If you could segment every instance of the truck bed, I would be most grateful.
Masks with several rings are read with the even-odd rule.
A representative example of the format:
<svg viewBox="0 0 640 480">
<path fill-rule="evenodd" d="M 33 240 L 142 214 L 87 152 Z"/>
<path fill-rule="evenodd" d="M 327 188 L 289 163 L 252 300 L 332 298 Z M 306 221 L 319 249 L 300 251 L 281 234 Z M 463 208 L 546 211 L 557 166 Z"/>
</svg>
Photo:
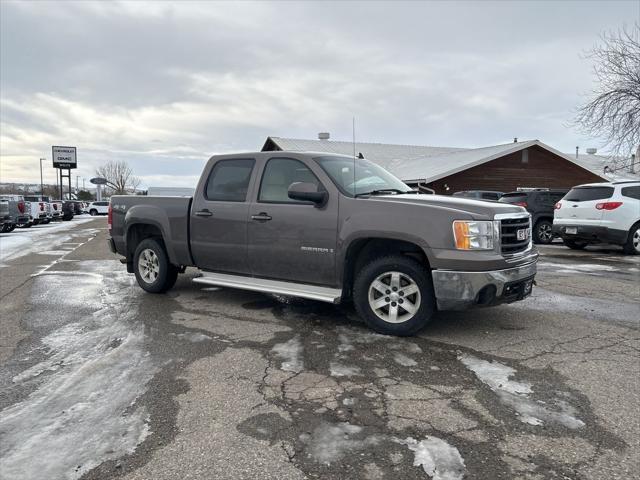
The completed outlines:
<svg viewBox="0 0 640 480">
<path fill-rule="evenodd" d="M 131 225 L 136 228 L 143 226 L 147 228 L 157 228 L 162 234 L 170 260 L 173 264 L 189 266 L 193 264 L 189 243 L 189 222 L 192 197 L 152 196 L 113 196 L 111 200 L 112 212 L 112 222 L 111 235 L 113 239 L 116 251 L 123 256 L 132 255 L 126 249 L 127 235 L 131 234 L 127 226 Z"/>
</svg>

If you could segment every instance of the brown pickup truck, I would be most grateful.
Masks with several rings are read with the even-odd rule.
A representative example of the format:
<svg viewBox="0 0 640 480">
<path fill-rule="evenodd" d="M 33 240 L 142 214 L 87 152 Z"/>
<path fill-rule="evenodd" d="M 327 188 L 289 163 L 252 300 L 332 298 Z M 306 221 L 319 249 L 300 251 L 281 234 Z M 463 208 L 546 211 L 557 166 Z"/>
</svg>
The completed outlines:
<svg viewBox="0 0 640 480">
<path fill-rule="evenodd" d="M 193 197 L 113 196 L 109 207 L 110 249 L 123 256 L 129 272 L 134 273 L 140 286 L 148 292 L 159 293 L 169 290 L 188 265 L 198 267 L 203 274 L 193 281 L 205 284 L 293 296 L 334 303 L 351 299 L 362 319 L 377 332 L 411 336 L 427 324 L 436 311 L 493 305 L 520 300 L 531 293 L 538 255 L 531 241 L 531 216 L 519 206 L 454 197 L 420 194 L 374 163 L 346 156 L 304 152 L 264 152 L 215 156 L 208 161 Z"/>
</svg>

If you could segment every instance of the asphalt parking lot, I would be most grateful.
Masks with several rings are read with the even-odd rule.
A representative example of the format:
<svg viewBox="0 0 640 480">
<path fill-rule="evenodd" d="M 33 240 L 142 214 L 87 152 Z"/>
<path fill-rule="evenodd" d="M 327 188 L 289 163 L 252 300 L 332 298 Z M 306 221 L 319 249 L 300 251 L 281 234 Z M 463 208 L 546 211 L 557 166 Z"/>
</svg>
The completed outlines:
<svg viewBox="0 0 640 480">
<path fill-rule="evenodd" d="M 459 313 L 441 313 L 418 337 L 401 339 L 373 334 L 362 325 L 350 308 L 197 285 L 191 281 L 198 273 L 190 268 L 167 295 L 146 295 L 106 247 L 106 220 L 99 218 L 73 224 L 60 233 L 40 234 L 33 228 L 23 234 L 33 236 L 25 247 L 2 251 L 6 235 L 0 236 L 0 298 L 0 471 L 3 479 L 111 478 L 144 479 L 434 478 L 439 479 L 636 479 L 640 468 L 640 257 L 624 256 L 617 248 L 593 247 L 574 252 L 560 245 L 543 247 L 534 295 L 519 304 Z"/>
</svg>

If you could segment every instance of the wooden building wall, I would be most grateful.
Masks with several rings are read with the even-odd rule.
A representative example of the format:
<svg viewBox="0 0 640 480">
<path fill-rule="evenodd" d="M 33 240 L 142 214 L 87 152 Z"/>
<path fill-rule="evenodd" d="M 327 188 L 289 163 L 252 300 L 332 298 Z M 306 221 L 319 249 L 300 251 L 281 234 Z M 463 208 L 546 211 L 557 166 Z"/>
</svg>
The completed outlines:
<svg viewBox="0 0 640 480">
<path fill-rule="evenodd" d="M 605 179 L 594 174 L 565 159 L 537 146 L 533 146 L 526 149 L 494 160 L 427 184 L 428 187 L 434 189 L 437 194 L 451 194 L 457 191 L 466 190 L 490 190 L 506 192 L 513 191 L 520 187 L 569 188 L 579 184 L 607 181 Z"/>
</svg>

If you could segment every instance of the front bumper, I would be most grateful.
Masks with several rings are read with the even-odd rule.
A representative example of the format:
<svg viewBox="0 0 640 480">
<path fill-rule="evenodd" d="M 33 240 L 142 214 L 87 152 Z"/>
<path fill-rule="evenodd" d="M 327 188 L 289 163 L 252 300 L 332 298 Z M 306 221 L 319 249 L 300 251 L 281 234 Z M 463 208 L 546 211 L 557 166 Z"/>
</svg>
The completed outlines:
<svg viewBox="0 0 640 480">
<path fill-rule="evenodd" d="M 537 260 L 533 262 L 507 269 L 478 272 L 439 270 L 432 270 L 433 284 L 439 310 L 462 310 L 478 306 L 496 305 L 502 303 L 509 303 L 523 299 L 531 293 L 534 278 L 537 271 Z"/>
<path fill-rule="evenodd" d="M 580 225 L 574 225 L 554 224 L 552 228 L 552 232 L 563 239 L 569 240 L 584 241 L 591 243 L 609 243 L 613 244 L 624 245 L 627 240 L 628 232 L 624 230 L 613 229 L 602 226 Z M 568 228 L 576 228 L 576 234 L 566 233 Z"/>
</svg>

